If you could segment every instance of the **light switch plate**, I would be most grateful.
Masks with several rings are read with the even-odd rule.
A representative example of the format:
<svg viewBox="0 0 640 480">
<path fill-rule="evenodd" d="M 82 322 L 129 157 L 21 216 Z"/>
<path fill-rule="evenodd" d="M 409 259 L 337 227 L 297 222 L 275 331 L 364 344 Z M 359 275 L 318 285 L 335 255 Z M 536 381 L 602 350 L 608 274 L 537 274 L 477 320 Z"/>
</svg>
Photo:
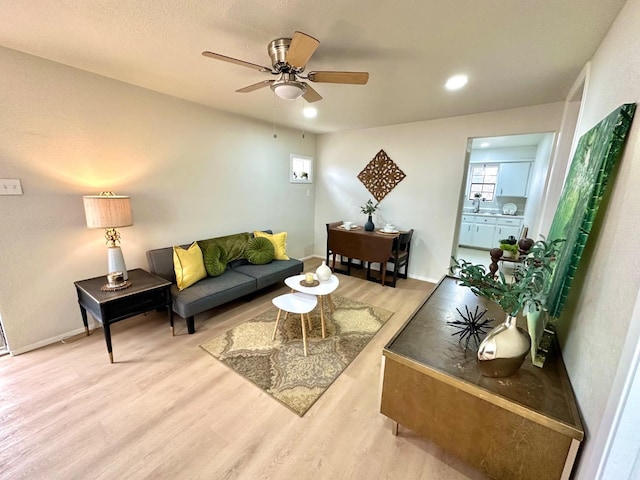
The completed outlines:
<svg viewBox="0 0 640 480">
<path fill-rule="evenodd" d="M 19 179 L 0 179 L 0 195 L 22 195 L 23 193 L 20 181 Z"/>
</svg>

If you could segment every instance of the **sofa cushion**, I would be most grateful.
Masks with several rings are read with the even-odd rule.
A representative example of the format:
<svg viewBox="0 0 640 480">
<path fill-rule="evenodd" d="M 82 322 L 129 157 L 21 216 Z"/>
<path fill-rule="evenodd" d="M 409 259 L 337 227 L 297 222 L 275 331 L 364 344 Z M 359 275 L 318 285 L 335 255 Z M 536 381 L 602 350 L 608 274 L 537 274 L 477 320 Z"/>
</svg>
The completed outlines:
<svg viewBox="0 0 640 480">
<path fill-rule="evenodd" d="M 244 258 L 244 253 L 246 245 L 250 238 L 249 232 L 240 233 L 197 241 L 203 251 L 205 251 L 207 247 L 213 244 L 219 245 L 225 252 L 227 256 L 227 262 L 229 262 L 240 258 Z"/>
<path fill-rule="evenodd" d="M 227 264 L 227 258 L 226 253 L 220 245 L 216 244 L 208 244 L 203 252 L 203 259 L 205 268 L 209 276 L 219 276 L 226 270 Z"/>
<path fill-rule="evenodd" d="M 232 270 L 227 270 L 224 274 L 216 277 L 207 277 L 181 292 L 174 284 L 171 288 L 173 300 L 173 311 L 185 318 L 201 313 L 209 309 L 219 306 L 255 291 L 257 283 L 256 279 Z"/>
<path fill-rule="evenodd" d="M 195 241 L 188 249 L 184 249 L 178 246 L 173 246 L 173 256 L 174 266 L 177 284 L 179 290 L 183 290 L 207 276 L 204 264 L 202 252 L 198 245 Z"/>
<path fill-rule="evenodd" d="M 234 267 L 233 271 L 253 277 L 257 283 L 257 288 L 261 289 L 271 285 L 283 282 L 288 277 L 300 274 L 303 269 L 303 262 L 296 259 L 291 259 L 280 261 L 274 261 L 268 264 L 262 265 L 245 264 Z"/>
<path fill-rule="evenodd" d="M 286 244 L 287 232 L 283 232 L 275 234 L 271 234 L 265 233 L 261 231 L 254 231 L 254 237 L 259 238 L 263 237 L 269 239 L 272 243 L 274 247 L 275 253 L 274 260 L 290 260 L 286 253 Z"/>
<path fill-rule="evenodd" d="M 245 255 L 249 263 L 256 265 L 263 265 L 273 261 L 275 254 L 275 250 L 272 243 L 269 239 L 262 237 L 257 237 L 249 240 L 245 249 Z"/>
</svg>

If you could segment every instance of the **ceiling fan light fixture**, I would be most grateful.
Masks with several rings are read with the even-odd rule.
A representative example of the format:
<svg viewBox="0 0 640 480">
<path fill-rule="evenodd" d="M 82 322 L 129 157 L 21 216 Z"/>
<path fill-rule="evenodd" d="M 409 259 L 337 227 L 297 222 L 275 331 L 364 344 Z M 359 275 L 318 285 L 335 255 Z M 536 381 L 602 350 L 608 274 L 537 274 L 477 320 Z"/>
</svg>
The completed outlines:
<svg viewBox="0 0 640 480">
<path fill-rule="evenodd" d="M 271 84 L 271 88 L 278 97 L 287 100 L 294 100 L 299 98 L 305 94 L 306 90 L 306 85 L 303 83 L 297 80 L 295 74 L 291 73 L 283 73 L 278 79 Z"/>
<path fill-rule="evenodd" d="M 293 100 L 297 99 L 302 96 L 305 92 L 304 85 L 298 82 L 292 83 L 283 83 L 273 84 L 271 88 L 277 96 L 283 99 L 288 100 Z"/>
</svg>

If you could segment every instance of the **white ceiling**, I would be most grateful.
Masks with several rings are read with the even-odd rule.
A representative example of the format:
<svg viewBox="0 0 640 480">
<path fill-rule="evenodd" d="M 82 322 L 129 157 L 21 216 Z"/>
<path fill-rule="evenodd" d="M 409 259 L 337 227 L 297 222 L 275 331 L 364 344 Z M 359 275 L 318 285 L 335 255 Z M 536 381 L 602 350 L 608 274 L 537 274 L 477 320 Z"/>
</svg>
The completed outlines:
<svg viewBox="0 0 640 480">
<path fill-rule="evenodd" d="M 284 125 L 319 133 L 417 121 L 562 101 L 586 61 L 590 59 L 625 0 L 319 0 L 27 0 L 0 2 L 0 45 L 219 109 L 268 121 Z M 273 77 L 251 69 L 203 57 L 200 52 L 208 50 L 269 67 L 267 44 L 275 38 L 291 36 L 296 29 L 319 39 L 321 44 L 307 65 L 307 70 L 370 71 L 370 82 L 364 86 L 313 83 L 313 87 L 325 98 L 315 104 L 319 114 L 314 120 L 302 117 L 303 101 L 276 100 L 268 87 L 251 93 L 233 93 L 237 89 Z M 464 72 L 471 78 L 466 89 L 452 93 L 442 88 L 448 76 Z"/>
<path fill-rule="evenodd" d="M 473 138 L 471 142 L 471 149 L 477 149 L 492 148 L 490 149 L 528 146 L 537 146 L 551 133 L 537 133 L 533 134 L 528 134 L 512 135 L 493 137 L 483 137 Z M 488 144 L 487 147 L 483 147 L 482 144 Z"/>
</svg>

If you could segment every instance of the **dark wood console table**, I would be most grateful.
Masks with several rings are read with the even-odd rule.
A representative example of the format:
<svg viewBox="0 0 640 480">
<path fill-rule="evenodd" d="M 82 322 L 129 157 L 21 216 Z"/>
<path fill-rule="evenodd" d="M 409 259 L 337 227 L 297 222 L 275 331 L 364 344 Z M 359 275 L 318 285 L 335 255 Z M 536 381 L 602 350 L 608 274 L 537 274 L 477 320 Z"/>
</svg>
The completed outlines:
<svg viewBox="0 0 640 480">
<path fill-rule="evenodd" d="M 534 367 L 528 357 L 520 370 L 510 378 L 484 378 L 478 370 L 475 350 L 464 351 L 453 334 L 456 330 L 445 322 L 459 318 L 455 308 L 474 310 L 476 305 L 488 309 L 487 316 L 501 321 L 505 315 L 498 306 L 474 295 L 469 288 L 460 286 L 454 277 L 445 276 L 431 295 L 384 348 L 382 361 L 383 377 L 381 393 L 381 412 L 394 421 L 394 434 L 399 423 L 440 446 L 493 478 L 504 479 L 568 479 L 584 432 L 568 377 L 560 354 L 550 355 L 543 368 Z"/>
<path fill-rule="evenodd" d="M 105 276 L 74 282 L 86 334 L 89 335 L 87 312 L 88 310 L 95 320 L 103 326 L 104 334 L 110 361 L 113 364 L 113 358 L 110 328 L 111 324 L 154 309 L 167 308 L 170 325 L 173 332 L 173 316 L 171 290 L 171 282 L 141 269 L 128 270 L 129 279 L 131 286 L 125 289 L 116 291 L 102 291 L 101 287 L 108 282 Z"/>
<path fill-rule="evenodd" d="M 339 226 L 333 226 L 328 228 L 327 233 L 327 244 L 329 251 L 333 253 L 332 264 L 335 272 L 336 254 L 351 259 L 357 259 L 368 262 L 381 263 L 381 284 L 385 285 L 386 268 L 386 264 L 393 251 L 393 243 L 399 234 L 384 234 L 373 231 L 374 232 L 365 231 L 361 226 L 357 229 L 346 230 Z"/>
</svg>

